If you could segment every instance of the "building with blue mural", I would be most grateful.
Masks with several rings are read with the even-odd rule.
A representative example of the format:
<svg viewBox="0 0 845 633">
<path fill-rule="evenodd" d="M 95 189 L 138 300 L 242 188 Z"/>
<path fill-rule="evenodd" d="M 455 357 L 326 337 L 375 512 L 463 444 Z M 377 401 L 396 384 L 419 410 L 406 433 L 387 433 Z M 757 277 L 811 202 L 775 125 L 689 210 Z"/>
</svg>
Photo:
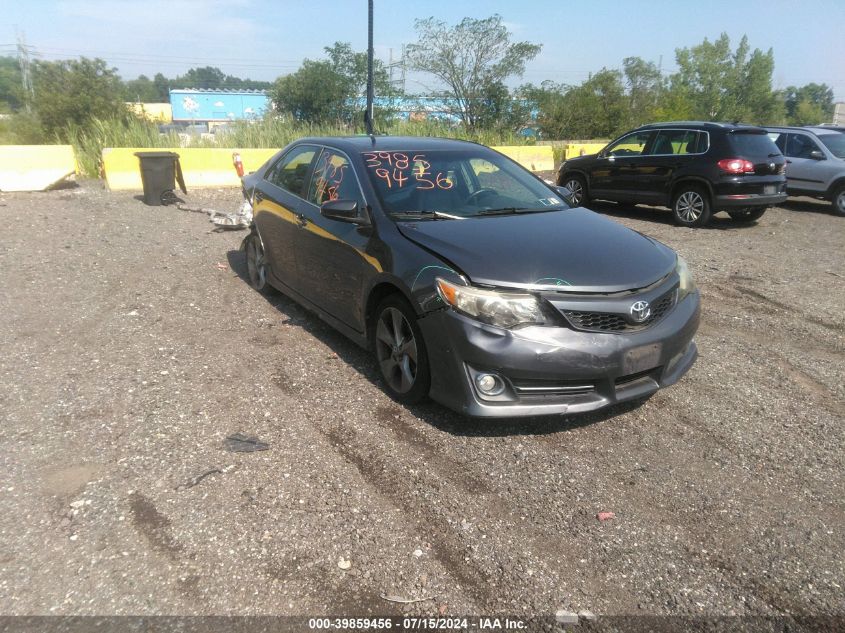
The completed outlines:
<svg viewBox="0 0 845 633">
<path fill-rule="evenodd" d="M 215 122 L 256 119 L 260 118 L 270 109 L 270 98 L 264 91 L 252 90 L 216 90 L 194 89 L 176 89 L 170 91 L 170 100 L 174 123 L 192 123 Z"/>
</svg>

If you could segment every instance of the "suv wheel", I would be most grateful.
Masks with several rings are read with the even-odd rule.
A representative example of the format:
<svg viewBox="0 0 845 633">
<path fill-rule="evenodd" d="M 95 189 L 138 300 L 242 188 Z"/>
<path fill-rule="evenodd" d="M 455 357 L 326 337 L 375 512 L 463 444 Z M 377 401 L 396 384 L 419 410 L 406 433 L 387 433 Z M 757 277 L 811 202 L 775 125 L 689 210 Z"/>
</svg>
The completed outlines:
<svg viewBox="0 0 845 633">
<path fill-rule="evenodd" d="M 768 207 L 750 207 L 752 208 L 739 209 L 728 211 L 728 215 L 736 222 L 752 222 L 758 220 L 766 211 Z"/>
<path fill-rule="evenodd" d="M 580 206 L 588 201 L 586 182 L 581 176 L 573 175 L 566 177 L 562 185 L 572 192 L 571 199 L 574 206 Z"/>
<path fill-rule="evenodd" d="M 376 311 L 376 318 L 373 331 L 373 343 L 381 375 L 387 390 L 392 397 L 401 403 L 412 404 L 417 403 L 427 396 L 430 385 L 430 377 L 426 346 L 412 309 L 400 295 L 391 295 L 382 301 Z"/>
<path fill-rule="evenodd" d="M 835 192 L 832 199 L 832 207 L 835 214 L 841 216 L 845 216 L 845 185 L 838 188 Z"/>
<path fill-rule="evenodd" d="M 711 214 L 710 202 L 708 196 L 700 187 L 692 185 L 684 185 L 678 189 L 673 199 L 672 208 L 675 221 L 678 225 L 689 227 L 700 227 L 705 225 L 709 222 Z"/>
</svg>

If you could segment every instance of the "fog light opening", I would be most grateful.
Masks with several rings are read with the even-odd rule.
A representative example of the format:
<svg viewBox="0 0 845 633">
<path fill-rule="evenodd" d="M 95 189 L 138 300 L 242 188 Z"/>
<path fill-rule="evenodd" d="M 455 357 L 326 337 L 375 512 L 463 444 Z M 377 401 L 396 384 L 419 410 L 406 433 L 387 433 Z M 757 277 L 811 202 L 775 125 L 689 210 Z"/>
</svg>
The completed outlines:
<svg viewBox="0 0 845 633">
<path fill-rule="evenodd" d="M 476 376 L 475 380 L 476 386 L 481 394 L 488 396 L 495 396 L 501 394 L 504 390 L 505 387 L 504 382 L 501 378 L 493 374 L 487 373 L 481 373 Z"/>
</svg>

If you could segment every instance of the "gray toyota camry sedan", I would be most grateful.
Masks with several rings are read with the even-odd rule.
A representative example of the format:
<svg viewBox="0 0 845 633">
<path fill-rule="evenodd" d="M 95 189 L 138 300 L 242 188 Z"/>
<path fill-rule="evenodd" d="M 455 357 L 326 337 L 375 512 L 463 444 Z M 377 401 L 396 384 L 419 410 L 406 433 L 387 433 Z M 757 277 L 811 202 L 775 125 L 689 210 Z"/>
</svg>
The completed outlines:
<svg viewBox="0 0 845 633">
<path fill-rule="evenodd" d="M 473 143 L 435 138 L 363 137 L 307 138 L 292 143 L 243 180 L 244 194 L 253 207 L 254 223 L 244 243 L 251 285 L 261 292 L 273 287 L 298 301 L 359 344 L 373 351 L 387 392 L 399 402 L 413 403 L 427 397 L 470 416 L 493 417 L 580 413 L 624 401 L 642 399 L 682 378 L 698 356 L 693 338 L 699 324 L 699 294 L 686 263 L 669 247 L 584 208 L 570 208 L 564 190 L 552 187 L 500 153 Z"/>
</svg>

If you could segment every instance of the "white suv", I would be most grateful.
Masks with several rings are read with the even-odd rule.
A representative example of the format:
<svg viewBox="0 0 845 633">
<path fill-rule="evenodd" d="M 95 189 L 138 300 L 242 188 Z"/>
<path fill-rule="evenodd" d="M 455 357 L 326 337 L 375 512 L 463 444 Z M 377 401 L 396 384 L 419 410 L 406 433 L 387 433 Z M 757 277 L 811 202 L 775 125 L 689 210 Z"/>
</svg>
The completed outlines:
<svg viewBox="0 0 845 633">
<path fill-rule="evenodd" d="M 831 201 L 834 213 L 840 216 L 845 216 L 845 133 L 835 127 L 766 127 L 769 135 L 786 158 L 787 191 L 791 195 L 810 196 Z"/>
</svg>

